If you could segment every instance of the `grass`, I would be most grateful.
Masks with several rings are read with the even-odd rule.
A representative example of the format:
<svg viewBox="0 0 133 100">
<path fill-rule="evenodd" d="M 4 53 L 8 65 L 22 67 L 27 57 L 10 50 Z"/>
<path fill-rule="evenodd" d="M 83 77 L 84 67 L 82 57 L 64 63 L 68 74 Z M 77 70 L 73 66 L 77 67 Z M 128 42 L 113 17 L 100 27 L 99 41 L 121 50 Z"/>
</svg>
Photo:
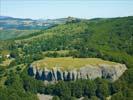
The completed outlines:
<svg viewBox="0 0 133 100">
<path fill-rule="evenodd" d="M 58 54 L 65 54 L 63 55 L 68 54 L 69 54 L 69 50 L 60 50 L 58 51 L 47 51 L 43 52 L 44 55 L 48 53 L 55 53 L 56 52 Z"/>
<path fill-rule="evenodd" d="M 99 58 L 79 58 L 65 57 L 60 57 L 58 58 L 47 58 L 37 61 L 36 61 L 31 64 L 34 66 L 41 67 L 45 67 L 49 69 L 53 68 L 54 67 L 58 67 L 62 69 L 70 69 L 77 68 L 77 69 L 86 65 L 94 65 L 105 64 L 114 65 L 118 63 L 103 60 Z"/>
<path fill-rule="evenodd" d="M 2 66 L 8 66 L 10 64 L 13 59 L 6 59 L 6 60 L 1 63 L 3 64 L 0 64 Z"/>
<path fill-rule="evenodd" d="M 9 54 L 11 52 L 8 50 L 4 50 L 0 52 L 0 54 L 5 56 Z"/>
</svg>

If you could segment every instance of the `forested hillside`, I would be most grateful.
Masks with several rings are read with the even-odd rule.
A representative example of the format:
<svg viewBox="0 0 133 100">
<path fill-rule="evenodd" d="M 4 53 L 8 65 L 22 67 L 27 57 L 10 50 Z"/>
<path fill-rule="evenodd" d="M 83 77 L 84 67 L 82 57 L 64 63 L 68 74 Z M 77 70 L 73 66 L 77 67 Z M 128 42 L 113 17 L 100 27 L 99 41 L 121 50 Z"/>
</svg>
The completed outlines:
<svg viewBox="0 0 133 100">
<path fill-rule="evenodd" d="M 60 25 L 51 29 L 45 30 L 47 31 L 41 31 L 36 37 L 36 35 L 31 37 L 30 35 L 21 39 L 17 40 L 16 41 L 16 45 L 22 44 L 20 45 L 24 47 L 24 49 L 23 47 L 25 53 L 34 53 L 39 52 L 53 50 L 51 51 L 68 50 L 71 52 L 69 53 L 71 56 L 82 57 L 100 57 L 104 59 L 114 60 L 119 62 L 126 63 L 130 65 L 132 61 L 133 41 L 133 29 L 132 27 L 133 23 L 132 21 L 133 17 L 127 17 L 125 18 L 105 19 L 98 20 L 80 21 L 82 22 L 63 24 L 65 25 Z M 111 57 L 106 57 L 106 55 L 108 55 Z"/>
<path fill-rule="evenodd" d="M 14 100 L 30 100 L 37 99 L 36 95 L 37 93 L 50 94 L 54 96 L 55 100 L 76 100 L 76 98 L 85 97 L 84 100 L 106 100 L 106 96 L 107 97 L 111 96 L 111 100 L 132 100 L 133 96 L 133 54 L 133 18 L 131 15 L 130 17 L 114 18 L 101 19 L 81 20 L 73 20 L 46 30 L 41 30 L 38 32 L 10 40 L 0 41 L 0 99 L 4 100 L 8 100 L 12 98 Z M 36 80 L 28 75 L 27 70 L 30 64 L 35 61 L 42 59 L 45 59 L 45 57 L 71 57 L 76 58 L 102 58 L 103 60 L 107 60 L 121 63 L 126 65 L 128 69 L 120 79 L 114 82 L 111 82 L 105 79 L 85 80 L 81 80 L 65 82 L 61 81 L 54 85 L 49 85 L 45 86 L 42 81 Z M 9 57 L 6 56 L 9 55 Z"/>
</svg>

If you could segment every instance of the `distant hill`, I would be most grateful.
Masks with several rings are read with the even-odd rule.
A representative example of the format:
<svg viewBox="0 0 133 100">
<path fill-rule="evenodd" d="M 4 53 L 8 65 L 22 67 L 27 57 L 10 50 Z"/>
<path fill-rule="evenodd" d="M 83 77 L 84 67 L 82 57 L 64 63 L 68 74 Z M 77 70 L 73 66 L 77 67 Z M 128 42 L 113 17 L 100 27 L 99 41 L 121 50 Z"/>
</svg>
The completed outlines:
<svg viewBox="0 0 133 100">
<path fill-rule="evenodd" d="M 72 17 L 65 18 L 55 19 L 41 19 L 35 20 L 27 18 L 24 19 L 20 18 L 15 18 L 7 16 L 0 16 L 0 40 L 3 40 L 15 38 L 28 35 L 33 33 L 37 31 L 38 30 L 44 30 L 55 26 L 60 24 L 64 24 L 68 22 L 75 21 L 77 21 L 77 19 Z"/>
<path fill-rule="evenodd" d="M 66 21 L 74 20 L 74 17 L 73 19 L 69 17 L 68 18 L 54 19 L 41 19 L 35 20 L 27 18 L 25 19 L 20 18 L 16 18 L 5 16 L 0 16 L 0 29 L 3 30 L 11 29 L 26 30 L 30 30 L 35 29 L 33 30 L 38 29 L 36 30 L 41 29 L 46 29 L 57 24 L 62 24 L 68 22 Z"/>
<path fill-rule="evenodd" d="M 1 19 L 13 18 L 14 17 L 4 16 L 0 16 L 0 20 Z"/>
</svg>

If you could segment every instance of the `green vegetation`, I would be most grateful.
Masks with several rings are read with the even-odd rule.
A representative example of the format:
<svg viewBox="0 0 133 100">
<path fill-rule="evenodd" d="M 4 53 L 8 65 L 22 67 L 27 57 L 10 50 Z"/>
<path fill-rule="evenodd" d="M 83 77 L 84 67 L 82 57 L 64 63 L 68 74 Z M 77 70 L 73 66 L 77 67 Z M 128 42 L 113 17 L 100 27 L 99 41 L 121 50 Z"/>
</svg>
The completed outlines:
<svg viewBox="0 0 133 100">
<path fill-rule="evenodd" d="M 44 56 L 51 57 L 64 57 L 69 56 L 69 52 L 71 51 L 68 50 L 61 50 L 57 51 L 47 51 L 43 52 Z M 74 51 L 74 50 L 73 49 L 73 51 Z"/>
<path fill-rule="evenodd" d="M 33 34 L 39 30 L 0 30 L 0 40 L 5 40 L 9 39 L 16 38 L 29 35 L 32 34 Z"/>
<path fill-rule="evenodd" d="M 26 92 L 23 87 L 23 82 L 20 76 L 18 75 L 20 74 L 15 75 L 17 74 L 11 72 L 7 78 L 5 82 L 5 86 L 4 87 L 0 87 L 0 99 L 3 100 L 12 100 L 10 99 L 15 100 L 38 100 L 38 99 L 35 94 L 33 94 L 30 92 Z"/>
<path fill-rule="evenodd" d="M 104 100 L 108 97 L 111 97 L 111 100 L 132 100 L 133 96 L 133 36 L 133 17 L 132 16 L 128 17 L 107 19 L 103 19 L 83 20 L 72 22 L 68 22 L 62 25 L 58 25 L 52 28 L 46 30 L 42 30 L 33 34 L 28 35 L 14 39 L 10 40 L 6 40 L 0 41 L 0 99 L 5 100 L 11 100 L 9 99 L 18 100 L 37 100 L 36 93 L 43 93 L 52 95 L 57 96 L 52 99 L 67 100 L 75 100 L 76 98 L 85 97 L 84 100 L 99 100 L 97 99 Z M 66 61 L 70 66 L 74 66 L 78 67 L 79 65 L 86 64 L 85 59 L 87 60 L 89 59 L 94 59 L 89 61 L 92 63 L 107 62 L 103 60 L 106 60 L 125 64 L 129 68 L 120 79 L 112 83 L 107 80 L 103 79 L 89 80 L 84 80 L 70 81 L 64 82 L 60 81 L 56 84 L 44 85 L 42 81 L 37 80 L 32 77 L 28 76 L 27 69 L 31 63 L 44 62 L 48 62 L 50 65 L 49 61 L 53 61 L 52 66 L 56 65 L 56 62 L 60 62 L 61 66 L 66 65 Z M 10 56 L 8 59 L 6 56 L 8 53 Z M 65 60 L 60 57 L 65 57 Z M 80 60 L 83 63 L 79 63 Z M 72 65 L 72 61 L 74 62 Z"/>
<path fill-rule="evenodd" d="M 32 64 L 34 67 L 34 65 L 38 67 L 46 67 L 51 69 L 53 67 L 57 67 L 57 66 L 61 68 L 62 69 L 68 69 L 77 68 L 77 69 L 84 66 L 89 65 L 96 65 L 105 64 L 114 65 L 118 63 L 102 60 L 103 59 L 93 58 L 79 58 L 65 57 L 59 57 L 57 58 L 45 58 L 41 60 L 33 62 Z"/>
</svg>

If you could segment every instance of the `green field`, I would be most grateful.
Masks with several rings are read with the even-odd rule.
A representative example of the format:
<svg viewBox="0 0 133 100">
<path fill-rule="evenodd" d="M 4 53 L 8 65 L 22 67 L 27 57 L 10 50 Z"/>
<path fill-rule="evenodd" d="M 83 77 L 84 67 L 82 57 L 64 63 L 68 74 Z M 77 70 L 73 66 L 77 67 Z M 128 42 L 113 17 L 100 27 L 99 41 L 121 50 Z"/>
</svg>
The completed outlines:
<svg viewBox="0 0 133 100">
<path fill-rule="evenodd" d="M 62 69 L 69 69 L 78 68 L 82 67 L 86 65 L 91 65 L 96 66 L 100 64 L 104 64 L 113 65 L 117 64 L 117 63 L 109 61 L 106 61 L 99 58 L 79 58 L 65 57 L 60 57 L 58 58 L 47 58 L 37 61 L 33 62 L 32 65 L 39 67 L 46 67 L 50 69 L 54 67 L 60 67 Z"/>
</svg>

